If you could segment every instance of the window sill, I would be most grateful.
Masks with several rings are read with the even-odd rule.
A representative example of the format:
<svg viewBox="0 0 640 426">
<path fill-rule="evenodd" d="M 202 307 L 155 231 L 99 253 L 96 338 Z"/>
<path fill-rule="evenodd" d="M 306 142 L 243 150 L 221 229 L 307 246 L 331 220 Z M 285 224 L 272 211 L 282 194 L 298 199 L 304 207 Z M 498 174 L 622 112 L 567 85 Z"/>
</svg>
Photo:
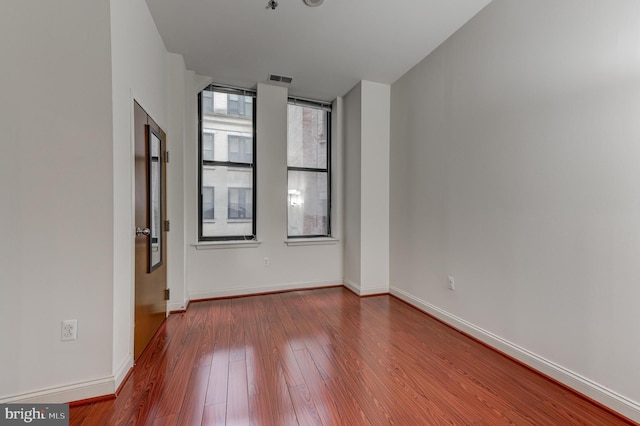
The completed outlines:
<svg viewBox="0 0 640 426">
<path fill-rule="evenodd" d="M 253 248 L 258 247 L 261 243 L 261 241 L 253 240 L 231 240 L 227 241 L 212 241 L 198 242 L 191 245 L 197 249 L 195 250 L 225 249 L 232 248 Z"/>
<path fill-rule="evenodd" d="M 327 237 L 321 237 L 317 238 L 306 238 L 288 239 L 284 241 L 287 246 L 302 246 L 323 245 L 332 245 L 337 244 L 340 240 L 335 238 Z"/>
<path fill-rule="evenodd" d="M 252 221 L 252 219 L 227 219 L 227 223 L 251 223 Z"/>
</svg>

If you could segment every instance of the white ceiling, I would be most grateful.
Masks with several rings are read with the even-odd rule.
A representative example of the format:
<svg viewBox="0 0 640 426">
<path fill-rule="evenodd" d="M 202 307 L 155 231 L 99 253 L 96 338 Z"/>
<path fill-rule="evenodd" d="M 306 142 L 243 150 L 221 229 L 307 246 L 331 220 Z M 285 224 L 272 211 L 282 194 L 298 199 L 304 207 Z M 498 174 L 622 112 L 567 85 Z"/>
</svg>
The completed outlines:
<svg viewBox="0 0 640 426">
<path fill-rule="evenodd" d="M 269 73 L 294 77 L 289 92 L 296 96 L 328 101 L 345 94 L 361 80 L 391 84 L 421 60 L 483 8 L 491 0 L 326 0 L 321 6 L 312 8 L 305 5 L 302 0 L 278 0 L 279 5 L 276 10 L 267 9 L 267 0 L 146 0 L 149 8 L 168 51 L 183 55 L 188 68 L 201 75 L 212 77 L 216 83 L 251 88 L 267 80 Z"/>
</svg>

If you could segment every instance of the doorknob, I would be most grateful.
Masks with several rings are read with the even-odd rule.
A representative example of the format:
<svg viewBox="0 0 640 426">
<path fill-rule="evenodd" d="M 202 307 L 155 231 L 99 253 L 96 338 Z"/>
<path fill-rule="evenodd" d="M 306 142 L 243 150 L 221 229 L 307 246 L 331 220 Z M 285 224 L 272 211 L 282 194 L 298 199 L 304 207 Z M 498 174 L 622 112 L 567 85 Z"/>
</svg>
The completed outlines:
<svg viewBox="0 0 640 426">
<path fill-rule="evenodd" d="M 149 236 L 151 232 L 149 228 L 144 228 L 137 227 L 136 230 L 136 236 Z"/>
</svg>

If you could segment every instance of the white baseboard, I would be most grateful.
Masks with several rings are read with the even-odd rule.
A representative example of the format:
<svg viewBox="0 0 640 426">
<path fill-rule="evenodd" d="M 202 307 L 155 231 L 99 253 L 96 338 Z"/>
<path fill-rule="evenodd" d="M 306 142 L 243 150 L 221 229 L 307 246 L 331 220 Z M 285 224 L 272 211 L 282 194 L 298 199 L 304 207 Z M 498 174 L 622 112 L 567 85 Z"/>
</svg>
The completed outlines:
<svg viewBox="0 0 640 426">
<path fill-rule="evenodd" d="M 296 283 L 250 287 L 232 288 L 217 290 L 194 292 L 189 292 L 189 297 L 190 301 L 227 297 L 239 296 L 293 290 L 301 290 L 311 288 L 338 286 L 343 285 L 341 278 L 340 280 L 324 281 Z"/>
<path fill-rule="evenodd" d="M 129 354 L 123 361 L 117 369 L 114 376 L 114 389 L 117 390 L 120 385 L 127 375 L 134 364 L 132 354 Z"/>
<path fill-rule="evenodd" d="M 1 399 L 0 404 L 11 403 L 66 403 L 115 394 L 116 389 L 122 382 L 127 375 L 129 371 L 133 366 L 133 361 L 132 357 L 127 357 L 118 368 L 113 377 L 107 377 L 100 379 L 44 389 L 32 392 L 25 393 Z"/>
<path fill-rule="evenodd" d="M 359 296 L 360 294 L 360 285 L 353 282 L 349 280 L 344 280 L 344 286 L 346 287 L 354 293 Z"/>
<path fill-rule="evenodd" d="M 564 367 L 546 359 L 530 351 L 435 306 L 395 287 L 391 287 L 390 293 L 413 306 L 474 337 L 494 348 L 520 361 L 534 369 L 558 381 L 600 403 L 635 421 L 640 421 L 640 404 Z"/>
<path fill-rule="evenodd" d="M 360 296 L 367 296 L 383 294 L 388 294 L 390 290 L 389 287 L 384 286 L 386 287 L 362 288 L 360 290 Z"/>
<path fill-rule="evenodd" d="M 389 287 L 383 286 L 385 287 L 366 288 L 362 288 L 360 285 L 348 280 L 344 280 L 344 286 L 359 296 L 367 296 L 379 294 L 389 294 Z"/>
<path fill-rule="evenodd" d="M 13 396 L 8 398 L 0 399 L 0 404 L 9 403 L 65 403 L 87 399 L 105 395 L 111 395 L 115 393 L 115 383 L 113 377 L 105 377 L 105 378 L 45 389 Z"/>
<path fill-rule="evenodd" d="M 167 305 L 167 313 L 172 312 L 178 311 L 182 311 L 186 309 L 188 305 L 189 301 L 179 301 L 175 302 L 168 302 Z"/>
</svg>

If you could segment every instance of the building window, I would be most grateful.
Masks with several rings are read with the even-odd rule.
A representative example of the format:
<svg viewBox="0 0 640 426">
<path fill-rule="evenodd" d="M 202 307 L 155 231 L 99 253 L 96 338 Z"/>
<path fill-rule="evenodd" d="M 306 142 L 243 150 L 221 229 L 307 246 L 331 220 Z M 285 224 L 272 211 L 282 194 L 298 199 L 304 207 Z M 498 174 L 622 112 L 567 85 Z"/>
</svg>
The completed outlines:
<svg viewBox="0 0 640 426">
<path fill-rule="evenodd" d="M 254 104 L 255 92 L 211 85 L 199 94 L 200 154 L 199 179 L 200 196 L 199 203 L 199 241 L 224 240 L 242 240 L 255 239 L 255 189 L 256 184 L 255 161 L 255 139 Z"/>
<path fill-rule="evenodd" d="M 289 99 L 288 112 L 288 133 L 287 148 L 288 178 L 288 197 L 287 201 L 288 221 L 288 237 L 292 238 L 309 237 L 326 237 L 331 235 L 330 224 L 330 105 L 293 99 Z"/>
<path fill-rule="evenodd" d="M 204 186 L 202 193 L 202 216 L 203 220 L 215 220 L 214 200 L 215 202 L 215 188 L 210 186 Z"/>
<path fill-rule="evenodd" d="M 253 215 L 253 203 L 252 188 L 229 188 L 228 193 L 228 219 L 252 219 Z"/>
<path fill-rule="evenodd" d="M 210 114 L 214 112 L 213 92 L 208 91 L 204 91 L 202 95 L 202 107 L 204 112 L 208 114 Z"/>
<path fill-rule="evenodd" d="M 227 114 L 236 116 L 247 117 L 249 118 L 253 116 L 253 98 L 236 94 L 227 94 Z"/>
<path fill-rule="evenodd" d="M 214 161 L 214 133 L 203 133 L 202 138 L 202 161 Z"/>
<path fill-rule="evenodd" d="M 228 135 L 228 158 L 229 162 L 233 162 L 248 163 L 252 161 L 253 151 L 253 142 L 251 137 L 242 135 Z"/>
</svg>

